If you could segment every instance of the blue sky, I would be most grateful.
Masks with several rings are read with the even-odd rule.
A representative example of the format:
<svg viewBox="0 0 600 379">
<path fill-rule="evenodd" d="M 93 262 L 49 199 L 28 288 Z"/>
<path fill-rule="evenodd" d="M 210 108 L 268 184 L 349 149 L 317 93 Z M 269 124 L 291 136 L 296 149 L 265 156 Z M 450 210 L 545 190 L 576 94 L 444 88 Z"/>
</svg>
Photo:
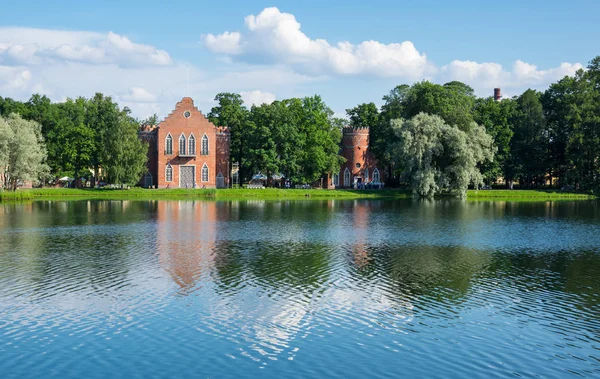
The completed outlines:
<svg viewBox="0 0 600 379">
<path fill-rule="evenodd" d="M 0 15 L 0 96 L 26 99 L 34 92 L 44 93 L 58 101 L 67 97 L 90 96 L 97 91 L 104 92 L 131 108 L 136 116 L 143 117 L 155 112 L 164 117 L 187 92 L 205 114 L 209 111 L 216 92 L 227 91 L 242 93 L 248 104 L 295 96 L 319 94 L 338 115 L 358 103 L 372 101 L 381 104 L 381 97 L 396 85 L 426 79 L 440 83 L 452 80 L 461 80 L 472 86 L 479 95 L 489 95 L 493 87 L 500 86 L 506 96 L 518 94 L 527 88 L 543 89 L 561 77 L 572 73 L 600 53 L 600 30 L 597 26 L 600 1 L 412 1 L 247 1 L 189 2 L 177 7 L 165 1 L 105 1 L 99 2 L 65 1 L 32 1 L 7 4 Z M 186 86 L 186 71 L 190 78 Z"/>
</svg>

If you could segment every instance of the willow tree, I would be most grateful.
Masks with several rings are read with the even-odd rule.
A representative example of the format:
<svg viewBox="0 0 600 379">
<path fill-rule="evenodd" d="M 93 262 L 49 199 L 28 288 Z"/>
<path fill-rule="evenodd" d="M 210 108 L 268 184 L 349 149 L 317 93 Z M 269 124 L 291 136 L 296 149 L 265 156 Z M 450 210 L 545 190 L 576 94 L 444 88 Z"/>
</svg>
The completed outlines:
<svg viewBox="0 0 600 379">
<path fill-rule="evenodd" d="M 19 115 L 13 113 L 6 118 L 0 117 L 0 170 L 2 189 L 16 190 L 20 181 L 31 181 L 39 179 L 48 174 L 49 169 L 45 162 L 47 154 L 46 149 L 42 135 L 41 127 L 39 123 L 22 119 Z"/>
<path fill-rule="evenodd" d="M 404 170 L 403 174 L 410 184 L 415 193 L 422 196 L 432 196 L 439 193 L 446 192 L 463 198 L 470 183 L 477 187 L 483 183 L 483 179 L 477 164 L 493 160 L 495 150 L 492 138 L 486 133 L 484 128 L 473 122 L 461 128 L 447 125 L 441 117 L 420 113 L 409 120 L 397 119 L 391 123 L 397 142 L 390 145 L 390 155 Z"/>
</svg>

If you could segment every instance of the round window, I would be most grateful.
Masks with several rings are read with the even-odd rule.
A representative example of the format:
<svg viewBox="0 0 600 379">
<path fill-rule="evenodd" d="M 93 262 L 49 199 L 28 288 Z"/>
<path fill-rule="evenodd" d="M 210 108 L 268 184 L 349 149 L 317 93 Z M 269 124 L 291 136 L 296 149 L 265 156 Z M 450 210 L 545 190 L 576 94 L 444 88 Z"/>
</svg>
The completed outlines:
<svg viewBox="0 0 600 379">
<path fill-rule="evenodd" d="M 360 168 L 361 166 L 361 164 L 360 163 L 356 163 L 355 167 L 356 165 L 356 168 Z"/>
<path fill-rule="evenodd" d="M 184 113 L 184 117 L 187 118 L 189 118 L 191 115 L 190 111 L 185 111 Z"/>
</svg>

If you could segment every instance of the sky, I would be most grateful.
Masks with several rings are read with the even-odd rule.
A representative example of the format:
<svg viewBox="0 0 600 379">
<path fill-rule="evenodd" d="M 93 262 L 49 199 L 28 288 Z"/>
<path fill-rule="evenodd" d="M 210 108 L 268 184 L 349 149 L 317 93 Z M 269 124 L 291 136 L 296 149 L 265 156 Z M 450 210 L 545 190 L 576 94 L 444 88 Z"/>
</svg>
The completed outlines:
<svg viewBox="0 0 600 379">
<path fill-rule="evenodd" d="M 518 95 L 528 88 L 543 90 L 551 83 L 582 68 L 600 52 L 600 30 L 597 26 L 600 0 L 557 1 L 553 0 L 451 1 L 352 0 L 254 1 L 190 1 L 186 2 L 106 0 L 91 2 L 77 0 L 45 1 L 29 0 L 2 4 L 0 16 L 0 96 L 26 101 L 33 93 L 45 94 L 55 102 L 80 96 L 91 97 L 98 91 L 111 96 L 121 105 L 129 107 L 140 120 L 156 113 L 161 119 L 170 113 L 182 97 L 190 96 L 205 115 L 215 105 L 214 96 L 221 92 L 239 92 L 248 106 L 293 97 L 318 95 L 342 118 L 346 109 L 364 102 L 382 103 L 382 97 L 397 85 L 427 80 L 437 83 L 459 80 L 471 86 L 479 96 L 491 96 L 495 87 L 501 87 L 504 97 Z"/>
</svg>

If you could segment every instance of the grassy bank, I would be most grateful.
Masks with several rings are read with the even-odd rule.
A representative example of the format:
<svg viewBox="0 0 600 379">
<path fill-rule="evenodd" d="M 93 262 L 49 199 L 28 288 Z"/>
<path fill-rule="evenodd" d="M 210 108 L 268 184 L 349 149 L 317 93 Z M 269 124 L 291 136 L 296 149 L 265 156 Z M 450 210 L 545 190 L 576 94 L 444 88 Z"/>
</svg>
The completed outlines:
<svg viewBox="0 0 600 379">
<path fill-rule="evenodd" d="M 593 199 L 597 197 L 588 193 L 565 192 L 558 190 L 481 190 L 477 191 L 473 190 L 469 190 L 466 197 L 470 200 L 493 200 L 524 201 L 528 200 L 533 201 L 571 199 Z"/>
<path fill-rule="evenodd" d="M 382 190 L 346 190 L 298 189 L 187 189 L 147 189 L 137 188 L 125 190 L 115 189 L 61 189 L 49 188 L 47 189 L 35 189 L 0 192 L 0 201 L 62 200 L 109 199 L 149 200 L 160 199 L 196 199 L 229 200 L 257 199 L 272 200 L 297 199 L 349 199 L 412 198 L 411 190 L 388 189 Z M 467 196 L 469 200 L 539 201 L 544 200 L 577 199 L 590 199 L 596 197 L 590 194 L 543 190 L 469 190 Z"/>
<path fill-rule="evenodd" d="M 411 192 L 406 190 L 346 190 L 298 189 L 209 189 L 148 189 L 136 188 L 127 190 L 113 189 L 58 189 L 35 189 L 0 192 L 0 201 L 54 200 L 97 199 L 137 199 L 142 200 L 165 199 L 203 199 L 222 200 L 255 199 L 273 200 L 282 199 L 347 199 L 390 198 L 411 198 Z"/>
</svg>

